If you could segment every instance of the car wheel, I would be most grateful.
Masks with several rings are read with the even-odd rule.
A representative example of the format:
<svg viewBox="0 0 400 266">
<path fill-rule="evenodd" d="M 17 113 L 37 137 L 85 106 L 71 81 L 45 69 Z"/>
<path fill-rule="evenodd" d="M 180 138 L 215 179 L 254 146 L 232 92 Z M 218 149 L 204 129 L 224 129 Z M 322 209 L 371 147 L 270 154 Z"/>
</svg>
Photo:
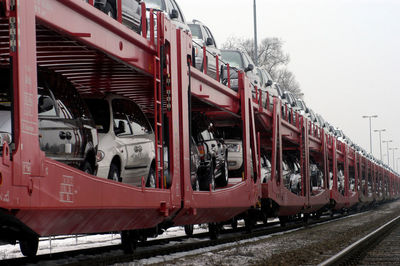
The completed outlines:
<svg viewBox="0 0 400 266">
<path fill-rule="evenodd" d="M 83 166 L 81 168 L 82 171 L 89 174 L 94 174 L 94 172 L 91 165 L 88 161 L 85 161 L 83 164 Z"/>
<path fill-rule="evenodd" d="M 194 225 L 185 225 L 184 228 L 186 235 L 190 237 L 193 235 L 194 227 Z"/>
<path fill-rule="evenodd" d="M 221 174 L 217 181 L 218 181 L 217 184 L 219 187 L 223 187 L 227 186 L 228 182 L 228 164 L 227 157 L 225 157 L 223 168 L 221 170 Z"/>
<path fill-rule="evenodd" d="M 28 257 L 32 257 L 36 256 L 36 255 L 38 248 L 39 239 L 36 237 L 27 237 L 29 238 L 19 240 L 19 244 L 21 252 L 24 256 Z"/>
<path fill-rule="evenodd" d="M 153 167 L 151 167 L 149 171 L 149 173 L 146 184 L 146 187 L 155 188 L 156 188 L 156 178 L 155 171 Z"/>
<path fill-rule="evenodd" d="M 103 12 L 109 16 L 115 19 L 116 19 L 116 15 L 114 10 L 110 3 L 107 2 L 104 8 Z"/>
<path fill-rule="evenodd" d="M 111 180 L 115 181 L 120 182 L 122 181 L 120 175 L 119 167 L 114 163 L 112 163 L 110 167 L 109 173 L 108 175 L 108 179 Z"/>
<path fill-rule="evenodd" d="M 212 163 L 211 162 L 209 169 L 207 169 L 205 174 L 202 177 L 200 181 L 200 189 L 204 191 L 208 191 L 210 190 L 210 186 L 211 184 L 211 189 L 212 191 L 215 190 L 215 178 L 214 167 Z"/>
</svg>

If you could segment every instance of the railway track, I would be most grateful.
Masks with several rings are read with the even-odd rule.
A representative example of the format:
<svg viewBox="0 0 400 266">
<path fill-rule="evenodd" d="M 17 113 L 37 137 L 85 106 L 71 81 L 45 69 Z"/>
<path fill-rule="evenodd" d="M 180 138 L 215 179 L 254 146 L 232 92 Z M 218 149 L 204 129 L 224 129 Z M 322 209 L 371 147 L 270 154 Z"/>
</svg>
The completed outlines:
<svg viewBox="0 0 400 266">
<path fill-rule="evenodd" d="M 231 243 L 262 236 L 285 232 L 335 220 L 347 217 L 349 215 L 337 215 L 333 216 L 324 216 L 317 220 L 309 219 L 306 223 L 299 221 L 288 223 L 282 228 L 278 222 L 269 223 L 267 226 L 260 225 L 256 227 L 249 233 L 244 226 L 236 229 L 224 229 L 218 239 L 210 240 L 208 233 L 201 233 L 191 236 L 197 241 L 186 241 L 190 237 L 184 236 L 176 237 L 152 240 L 141 243 L 139 243 L 138 247 L 134 254 L 123 254 L 121 245 L 111 245 L 100 247 L 42 255 L 32 258 L 25 257 L 12 259 L 8 259 L 0 261 L 0 265 L 18 265 L 52 263 L 71 265 L 107 265 L 115 263 L 121 263 L 158 256 L 182 252 Z"/>
<path fill-rule="evenodd" d="M 399 264 L 400 260 L 400 246 L 397 244 L 400 239 L 400 216 L 398 216 L 349 246 L 320 264 L 321 266 L 340 265 L 375 265 L 377 264 L 382 265 Z"/>
</svg>

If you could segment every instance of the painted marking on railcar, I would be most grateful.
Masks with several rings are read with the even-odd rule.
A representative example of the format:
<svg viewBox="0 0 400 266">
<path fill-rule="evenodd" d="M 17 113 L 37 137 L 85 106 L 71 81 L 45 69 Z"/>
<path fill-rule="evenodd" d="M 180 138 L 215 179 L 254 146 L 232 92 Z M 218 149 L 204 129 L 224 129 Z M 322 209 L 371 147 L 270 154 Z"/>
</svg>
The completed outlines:
<svg viewBox="0 0 400 266">
<path fill-rule="evenodd" d="M 32 171 L 31 162 L 27 161 L 23 162 L 22 163 L 22 174 L 26 175 L 30 175 Z"/>
<path fill-rule="evenodd" d="M 5 193 L 0 193 L 0 201 L 5 202 L 9 202 L 10 200 L 10 194 L 9 196 L 10 192 L 8 191 Z"/>
<path fill-rule="evenodd" d="M 74 203 L 73 198 L 73 194 L 74 194 L 73 190 L 74 186 L 74 180 L 73 176 L 71 176 L 63 175 L 63 181 L 64 182 L 60 183 L 60 191 L 59 193 L 60 197 L 59 201 L 65 203 Z"/>
</svg>

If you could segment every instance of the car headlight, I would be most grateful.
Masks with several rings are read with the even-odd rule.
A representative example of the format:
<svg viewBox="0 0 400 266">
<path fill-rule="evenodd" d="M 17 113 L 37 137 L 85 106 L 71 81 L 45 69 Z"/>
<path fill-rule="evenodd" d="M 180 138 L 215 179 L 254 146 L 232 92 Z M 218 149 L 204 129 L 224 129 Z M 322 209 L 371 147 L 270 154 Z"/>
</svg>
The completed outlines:
<svg viewBox="0 0 400 266">
<path fill-rule="evenodd" d="M 7 144 L 11 144 L 12 140 L 12 137 L 10 133 L 6 132 L 0 132 L 0 139 L 1 147 L 5 141 Z"/>
<path fill-rule="evenodd" d="M 241 145 L 237 144 L 228 143 L 227 146 L 229 152 L 240 152 L 240 146 Z"/>
<path fill-rule="evenodd" d="M 97 162 L 99 162 L 104 159 L 105 155 L 105 153 L 103 151 L 99 150 L 97 152 L 96 158 Z"/>
</svg>

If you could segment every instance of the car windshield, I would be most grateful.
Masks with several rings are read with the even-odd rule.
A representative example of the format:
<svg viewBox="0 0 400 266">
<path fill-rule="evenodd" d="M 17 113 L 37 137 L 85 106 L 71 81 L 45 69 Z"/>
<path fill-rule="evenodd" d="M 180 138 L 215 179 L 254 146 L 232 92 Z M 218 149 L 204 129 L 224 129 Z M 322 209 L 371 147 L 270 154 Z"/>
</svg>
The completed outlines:
<svg viewBox="0 0 400 266">
<path fill-rule="evenodd" d="M 106 133 L 109 131 L 110 125 L 110 112 L 109 108 L 108 103 L 106 100 L 102 99 L 85 99 L 85 101 L 92 115 L 96 125 L 96 127 L 99 133 Z"/>
<path fill-rule="evenodd" d="M 203 39 L 203 38 L 200 25 L 196 24 L 188 24 L 189 27 L 192 33 L 193 38 L 199 39 Z"/>
<path fill-rule="evenodd" d="M 223 61 L 226 63 L 227 63 L 231 66 L 229 67 L 235 67 L 240 69 L 244 69 L 243 59 L 242 58 L 240 52 L 236 51 L 228 51 L 224 50 L 226 51 L 221 51 Z"/>
<path fill-rule="evenodd" d="M 164 1 L 162 0 L 144 0 L 145 4 L 146 4 L 146 8 L 149 8 L 161 10 L 166 10 L 165 6 L 164 5 Z"/>
<path fill-rule="evenodd" d="M 302 101 L 300 99 L 296 99 L 296 105 L 300 107 L 301 109 L 305 110 L 305 106 L 304 106 Z"/>
</svg>

